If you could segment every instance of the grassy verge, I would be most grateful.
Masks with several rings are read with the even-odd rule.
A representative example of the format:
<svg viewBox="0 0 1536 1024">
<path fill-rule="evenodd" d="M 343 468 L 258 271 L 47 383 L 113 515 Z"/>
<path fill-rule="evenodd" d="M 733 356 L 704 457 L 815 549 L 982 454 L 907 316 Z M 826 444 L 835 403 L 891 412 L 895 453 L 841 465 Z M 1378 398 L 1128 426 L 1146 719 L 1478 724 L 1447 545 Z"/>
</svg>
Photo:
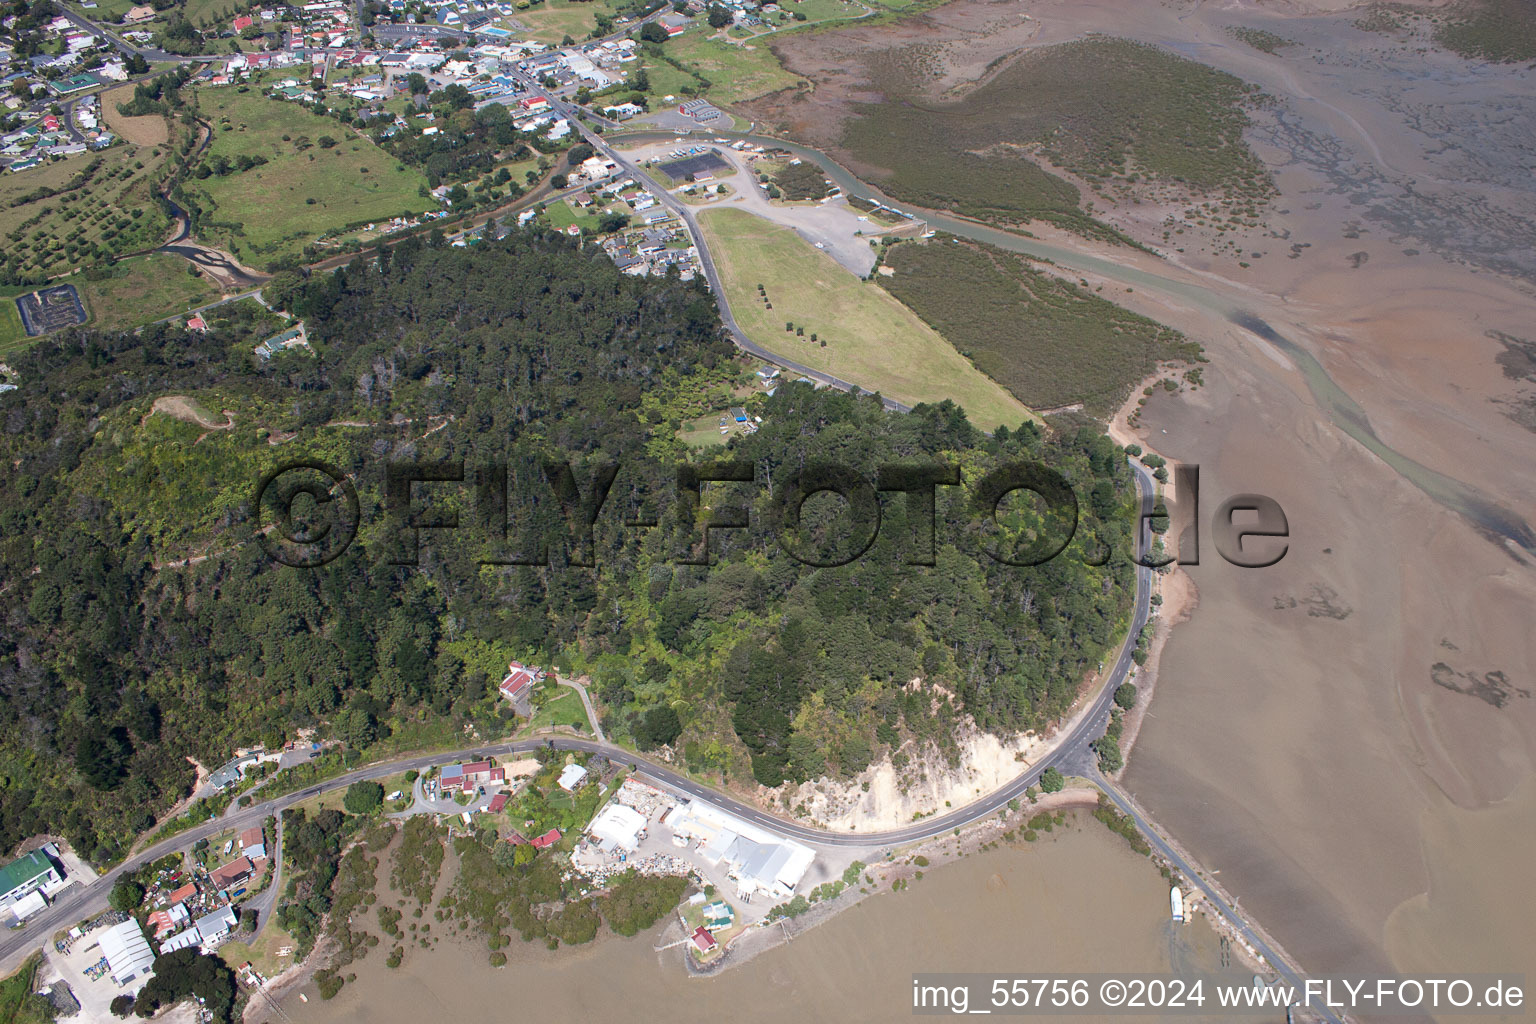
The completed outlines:
<svg viewBox="0 0 1536 1024">
<path fill-rule="evenodd" d="M 1108 302 L 1083 289 L 1032 268 L 1022 256 L 977 243 L 942 237 L 926 242 L 901 242 L 886 250 L 882 265 L 893 273 L 876 275 L 876 280 L 965 353 L 984 372 L 1033 408 L 1054 408 L 1081 402 L 1097 416 L 1113 412 L 1134 384 L 1153 372 L 1161 362 L 1196 358 L 1201 350 L 1178 332 Z M 964 289 L 954 288 L 955 281 L 965 281 Z"/>
<path fill-rule="evenodd" d="M 26 346 L 30 341 L 26 334 L 14 299 L 8 297 L 0 300 L 0 356 L 16 351 Z"/>
<path fill-rule="evenodd" d="M 1016 425 L 1032 416 L 1024 404 L 978 370 L 934 329 L 878 285 L 859 280 L 824 254 L 803 243 L 793 231 L 737 210 L 710 210 L 699 218 L 717 261 L 733 312 L 747 335 L 771 351 L 909 404 L 954 399 L 978 426 Z M 784 330 L 787 322 L 805 330 L 803 335 Z M 768 301 L 758 295 L 757 284 L 763 284 Z"/>
</svg>

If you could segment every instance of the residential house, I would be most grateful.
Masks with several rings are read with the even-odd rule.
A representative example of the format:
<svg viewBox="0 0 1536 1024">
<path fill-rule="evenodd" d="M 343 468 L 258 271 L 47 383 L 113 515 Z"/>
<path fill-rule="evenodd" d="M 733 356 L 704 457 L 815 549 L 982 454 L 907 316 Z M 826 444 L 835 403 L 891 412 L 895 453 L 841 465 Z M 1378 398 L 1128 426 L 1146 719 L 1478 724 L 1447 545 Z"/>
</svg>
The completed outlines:
<svg viewBox="0 0 1536 1024">
<path fill-rule="evenodd" d="M 500 785 L 505 783 L 505 772 L 490 759 L 466 764 L 445 766 L 440 773 L 440 787 L 444 792 L 459 791 L 470 792 L 482 785 Z"/>
<path fill-rule="evenodd" d="M 210 880 L 214 887 L 219 890 L 228 889 L 249 878 L 255 868 L 247 856 L 243 855 L 210 873 Z"/>
<path fill-rule="evenodd" d="M 228 935 L 238 923 L 238 917 L 233 907 L 225 905 L 212 913 L 196 919 L 195 926 L 203 944 L 216 943 Z"/>
<path fill-rule="evenodd" d="M 559 842 L 561 838 L 560 830 L 552 828 L 547 832 L 531 840 L 529 844 L 538 849 L 544 849 Z"/>
<path fill-rule="evenodd" d="M 701 924 L 690 937 L 691 942 L 700 954 L 706 954 L 712 952 L 718 944 L 713 935 L 708 929 Z"/>
<path fill-rule="evenodd" d="M 546 673 L 540 668 L 524 665 L 517 661 L 511 661 L 509 665 L 508 673 L 501 683 L 499 689 L 502 696 L 516 703 L 530 695 L 533 685 L 545 678 Z"/>
</svg>

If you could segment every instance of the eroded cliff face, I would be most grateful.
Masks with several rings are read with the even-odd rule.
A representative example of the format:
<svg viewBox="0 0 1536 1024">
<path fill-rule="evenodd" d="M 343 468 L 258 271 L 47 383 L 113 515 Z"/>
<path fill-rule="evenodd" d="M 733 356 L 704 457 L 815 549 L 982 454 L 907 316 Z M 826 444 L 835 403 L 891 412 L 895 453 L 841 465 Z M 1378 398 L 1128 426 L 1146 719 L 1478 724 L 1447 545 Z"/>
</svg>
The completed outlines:
<svg viewBox="0 0 1536 1024">
<path fill-rule="evenodd" d="M 958 757 L 948 757 L 933 743 L 917 748 L 910 741 L 895 753 L 907 760 L 898 768 L 889 754 L 849 781 L 839 782 L 824 778 L 787 788 L 789 795 L 788 809 L 802 820 L 814 821 L 832 829 L 884 829 L 911 823 L 916 818 L 962 806 L 997 789 L 1023 772 L 1047 747 L 1042 738 L 1030 732 L 1003 739 L 984 732 L 968 719 L 957 736 Z"/>
</svg>

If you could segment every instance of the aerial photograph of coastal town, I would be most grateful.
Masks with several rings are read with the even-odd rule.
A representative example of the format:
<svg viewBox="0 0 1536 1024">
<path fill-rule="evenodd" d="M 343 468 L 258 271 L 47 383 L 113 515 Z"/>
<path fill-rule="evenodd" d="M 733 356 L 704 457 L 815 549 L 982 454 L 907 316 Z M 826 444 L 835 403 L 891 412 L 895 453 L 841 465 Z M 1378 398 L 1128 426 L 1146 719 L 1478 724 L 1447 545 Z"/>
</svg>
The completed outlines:
<svg viewBox="0 0 1536 1024">
<path fill-rule="evenodd" d="M 1536 967 L 1536 0 L 0 0 L 0 1024 L 422 1024 L 426 1022 L 874 1022 L 963 1013 L 1078 1020 L 1344 1022 L 1526 1019 Z"/>
</svg>

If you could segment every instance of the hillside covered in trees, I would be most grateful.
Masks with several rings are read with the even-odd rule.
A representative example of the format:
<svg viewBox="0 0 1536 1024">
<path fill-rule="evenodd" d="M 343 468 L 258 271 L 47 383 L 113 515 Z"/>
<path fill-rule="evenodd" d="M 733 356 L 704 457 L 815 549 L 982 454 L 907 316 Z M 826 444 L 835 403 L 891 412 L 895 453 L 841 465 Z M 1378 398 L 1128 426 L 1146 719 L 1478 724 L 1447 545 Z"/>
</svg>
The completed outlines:
<svg viewBox="0 0 1536 1024">
<path fill-rule="evenodd" d="M 762 429 L 710 455 L 744 464 L 755 482 L 712 485 L 699 502 L 679 501 L 678 463 L 705 460 L 678 441 L 675 410 L 743 377 L 708 294 L 696 283 L 622 276 L 605 256 L 558 237 L 518 234 L 465 249 L 421 238 L 327 276 L 280 275 L 267 291 L 305 319 L 316 353 L 255 362 L 248 337 L 155 325 L 137 336 L 79 333 L 45 340 L 10 361 L 24 386 L 0 398 L 0 453 L 14 469 L 0 478 L 0 738 L 0 848 L 49 830 L 101 863 L 114 859 L 191 785 L 190 756 L 216 766 L 240 743 L 277 743 L 312 725 L 363 751 L 511 732 L 511 712 L 495 688 L 510 656 L 590 675 L 614 737 L 644 747 L 667 742 L 687 766 L 737 785 L 855 774 L 884 752 L 912 740 L 948 743 L 964 714 L 997 731 L 1039 726 L 1058 714 L 1111 642 L 1135 591 L 1128 562 L 1133 487 L 1120 450 L 1090 427 L 1061 422 L 983 436 L 950 404 L 890 415 L 876 401 L 787 384 L 761 403 Z M 340 557 L 316 569 L 277 565 L 253 539 L 255 481 L 271 468 L 305 458 L 332 463 L 356 480 L 362 531 Z M 882 490 L 879 533 L 861 556 L 835 568 L 806 564 L 856 552 L 869 525 L 828 493 L 808 498 L 797 530 L 775 520 L 774 488 L 824 461 L 846 466 L 874 485 L 883 466 L 955 465 L 965 486 L 938 486 L 930 558 L 920 499 Z M 1015 494 L 993 519 L 974 502 L 975 484 L 996 466 L 1023 460 L 1043 462 L 1069 480 L 1081 509 L 1075 538 L 1060 556 L 1034 568 L 1006 565 L 981 550 L 1018 551 L 1052 525 Z M 408 484 L 417 525 L 459 515 L 458 530 L 414 530 L 385 508 L 390 463 L 464 464 L 463 482 Z M 174 394 L 229 414 L 224 430 L 165 414 L 154 401 Z M 710 530 L 709 564 L 700 564 L 704 518 L 747 509 L 747 528 Z M 606 465 L 613 483 L 587 541 L 579 524 Z M 570 464 L 568 484 L 552 489 L 546 464 Z M 547 565 L 508 564 L 543 548 Z"/>
</svg>

